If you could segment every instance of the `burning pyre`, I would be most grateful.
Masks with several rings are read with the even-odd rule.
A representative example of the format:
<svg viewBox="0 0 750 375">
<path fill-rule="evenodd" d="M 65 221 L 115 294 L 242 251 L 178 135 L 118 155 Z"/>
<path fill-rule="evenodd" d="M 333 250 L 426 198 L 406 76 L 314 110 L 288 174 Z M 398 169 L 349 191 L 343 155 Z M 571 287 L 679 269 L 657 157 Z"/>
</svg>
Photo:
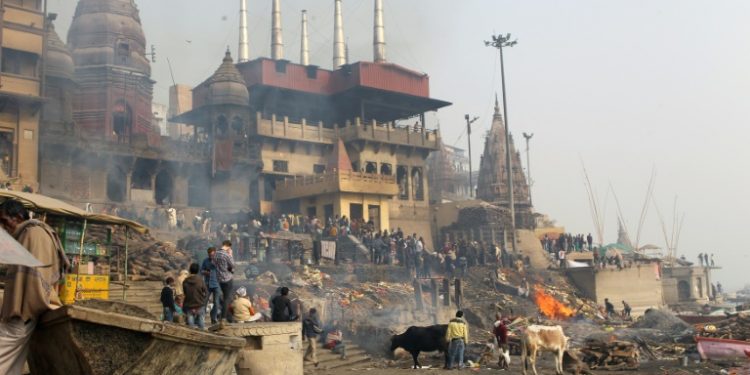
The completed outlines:
<svg viewBox="0 0 750 375">
<path fill-rule="evenodd" d="M 541 286 L 536 286 L 534 298 L 536 304 L 543 315 L 551 319 L 562 320 L 570 318 L 575 314 L 574 310 L 558 300 L 550 294 L 546 293 Z"/>
</svg>

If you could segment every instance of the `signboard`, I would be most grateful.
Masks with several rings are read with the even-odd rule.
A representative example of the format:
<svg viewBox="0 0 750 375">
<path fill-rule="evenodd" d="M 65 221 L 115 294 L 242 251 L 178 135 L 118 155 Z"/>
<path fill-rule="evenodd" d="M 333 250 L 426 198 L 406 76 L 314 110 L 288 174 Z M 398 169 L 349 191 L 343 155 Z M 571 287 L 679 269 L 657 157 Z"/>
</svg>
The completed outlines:
<svg viewBox="0 0 750 375">
<path fill-rule="evenodd" d="M 336 251 L 336 242 L 334 241 L 321 241 L 321 254 L 322 258 L 325 258 L 333 260 L 335 259 Z"/>
</svg>

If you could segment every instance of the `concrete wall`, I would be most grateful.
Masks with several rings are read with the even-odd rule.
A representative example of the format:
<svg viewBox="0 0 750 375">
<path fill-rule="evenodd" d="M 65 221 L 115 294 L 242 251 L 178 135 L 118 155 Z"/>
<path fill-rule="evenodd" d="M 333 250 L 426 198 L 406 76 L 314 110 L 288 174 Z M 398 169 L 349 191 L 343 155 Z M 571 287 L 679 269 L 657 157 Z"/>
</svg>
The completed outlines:
<svg viewBox="0 0 750 375">
<path fill-rule="evenodd" d="M 646 309 L 663 306 L 662 280 L 656 271 L 657 263 L 641 263 L 622 270 L 614 268 L 609 268 L 601 270 L 597 270 L 595 278 L 596 292 L 596 302 L 603 306 L 605 297 L 609 299 L 618 311 L 622 309 L 621 300 L 629 303 L 633 309 L 632 314 L 636 316 L 642 315 Z"/>
<path fill-rule="evenodd" d="M 583 268 L 572 268 L 567 270 L 567 274 L 572 282 L 582 293 L 588 299 L 596 300 L 596 276 L 593 268 L 589 267 Z"/>
<path fill-rule="evenodd" d="M 274 375 L 303 374 L 303 368 L 301 332 L 302 328 L 300 322 L 291 322 L 287 323 L 267 323 L 235 324 L 227 325 L 218 333 L 236 337 L 244 337 L 248 343 L 240 353 L 236 365 L 238 375 Z"/>
</svg>

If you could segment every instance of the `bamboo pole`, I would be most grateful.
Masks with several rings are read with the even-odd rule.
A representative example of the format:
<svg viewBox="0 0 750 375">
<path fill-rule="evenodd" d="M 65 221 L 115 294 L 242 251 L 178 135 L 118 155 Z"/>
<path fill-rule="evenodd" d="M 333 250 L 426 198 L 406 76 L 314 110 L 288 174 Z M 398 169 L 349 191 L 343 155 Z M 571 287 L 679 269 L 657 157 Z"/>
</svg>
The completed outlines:
<svg viewBox="0 0 750 375">
<path fill-rule="evenodd" d="M 127 225 L 125 228 L 125 250 L 124 269 L 123 292 L 123 301 L 126 301 L 126 292 L 128 287 L 127 283 L 128 273 L 128 246 L 129 228 Z"/>
<path fill-rule="evenodd" d="M 82 230 L 81 232 L 79 252 L 78 267 L 76 270 L 76 279 L 74 297 L 74 302 L 78 301 L 79 284 L 81 263 L 83 258 L 84 244 L 85 235 L 87 227 L 87 219 L 84 219 Z"/>
</svg>

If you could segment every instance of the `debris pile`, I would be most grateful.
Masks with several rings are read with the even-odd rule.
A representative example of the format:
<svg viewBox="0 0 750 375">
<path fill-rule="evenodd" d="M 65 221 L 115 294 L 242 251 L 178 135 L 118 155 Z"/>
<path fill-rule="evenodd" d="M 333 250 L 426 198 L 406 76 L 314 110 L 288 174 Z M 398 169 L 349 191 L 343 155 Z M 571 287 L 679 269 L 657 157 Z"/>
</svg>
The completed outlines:
<svg viewBox="0 0 750 375">
<path fill-rule="evenodd" d="M 587 364 L 589 368 L 593 370 L 597 369 L 612 370 L 637 369 L 639 365 L 639 352 L 638 348 L 634 343 L 612 339 L 606 342 L 599 339 L 588 339 L 580 350 L 582 357 L 582 361 Z"/>
<path fill-rule="evenodd" d="M 640 319 L 630 326 L 629 332 L 634 335 L 638 335 L 651 342 L 668 342 L 672 343 L 682 341 L 687 341 L 692 342 L 692 338 L 695 332 L 694 328 L 680 319 L 672 313 L 667 311 L 656 309 L 648 309 Z"/>
</svg>

